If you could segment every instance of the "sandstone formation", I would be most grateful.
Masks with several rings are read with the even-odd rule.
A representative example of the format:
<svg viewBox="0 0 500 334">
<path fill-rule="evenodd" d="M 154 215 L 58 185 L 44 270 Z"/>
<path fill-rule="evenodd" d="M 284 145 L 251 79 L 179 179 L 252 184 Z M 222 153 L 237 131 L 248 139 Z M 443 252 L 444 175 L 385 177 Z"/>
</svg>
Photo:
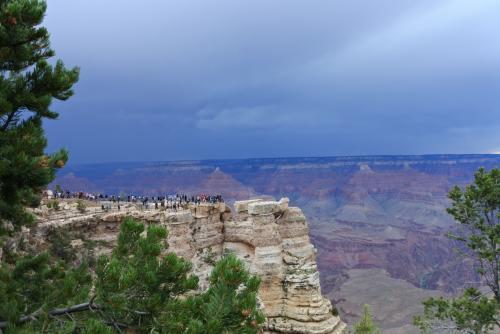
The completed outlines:
<svg viewBox="0 0 500 334">
<path fill-rule="evenodd" d="M 125 205 L 118 211 L 103 212 L 97 207 L 89 207 L 86 213 L 79 213 L 76 209 L 76 204 L 66 204 L 61 211 L 38 210 L 40 223 L 33 233 L 43 249 L 43 238 L 54 230 L 65 231 L 72 236 L 72 246 L 79 247 L 89 240 L 98 245 L 97 252 L 109 252 L 116 241 L 120 223 L 124 217 L 131 216 L 150 224 L 160 224 L 166 226 L 169 232 L 167 239 L 169 250 L 193 262 L 193 270 L 200 278 L 200 289 L 206 288 L 208 277 L 215 261 L 227 252 L 233 252 L 241 259 L 246 262 L 251 272 L 260 276 L 262 280 L 259 298 L 261 305 L 266 316 L 265 333 L 339 334 L 343 332 L 346 326 L 339 318 L 333 314 L 330 301 L 322 296 L 316 261 L 316 251 L 309 239 L 307 221 L 300 208 L 288 207 L 288 199 L 283 199 L 278 202 L 255 199 L 235 202 L 235 211 L 234 215 L 225 203 L 193 205 L 186 209 L 175 212 L 156 210 L 140 210 L 136 205 Z"/>
</svg>

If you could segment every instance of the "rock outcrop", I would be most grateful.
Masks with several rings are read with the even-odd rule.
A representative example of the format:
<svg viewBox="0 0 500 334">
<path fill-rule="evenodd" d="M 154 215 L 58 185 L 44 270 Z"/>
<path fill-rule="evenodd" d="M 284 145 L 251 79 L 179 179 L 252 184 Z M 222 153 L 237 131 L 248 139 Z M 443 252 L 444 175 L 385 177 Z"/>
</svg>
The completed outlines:
<svg viewBox="0 0 500 334">
<path fill-rule="evenodd" d="M 56 213 L 39 212 L 40 223 L 34 233 L 38 235 L 35 239 L 43 244 L 43 237 L 55 229 L 68 232 L 73 240 L 73 245 L 81 245 L 83 240 L 90 240 L 99 245 L 97 252 L 107 252 L 111 250 L 116 241 L 120 223 L 127 215 L 151 224 L 160 224 L 166 226 L 169 232 L 167 240 L 170 250 L 193 262 L 193 270 L 200 278 L 200 289 L 206 289 L 207 279 L 216 260 L 228 252 L 233 252 L 241 259 L 246 262 L 250 271 L 260 276 L 262 280 L 259 297 L 263 311 L 266 316 L 265 333 L 339 334 L 343 332 L 345 325 L 333 312 L 330 301 L 322 296 L 316 261 L 316 251 L 309 239 L 307 221 L 300 208 L 288 207 L 288 199 L 283 199 L 278 202 L 255 199 L 235 202 L 235 214 L 224 203 L 191 205 L 186 209 L 173 212 L 162 210 L 141 210 L 134 205 L 124 205 L 120 211 L 103 212 L 96 208 L 89 207 L 86 213 L 78 213 L 75 205 L 66 205 L 62 211 Z"/>
</svg>

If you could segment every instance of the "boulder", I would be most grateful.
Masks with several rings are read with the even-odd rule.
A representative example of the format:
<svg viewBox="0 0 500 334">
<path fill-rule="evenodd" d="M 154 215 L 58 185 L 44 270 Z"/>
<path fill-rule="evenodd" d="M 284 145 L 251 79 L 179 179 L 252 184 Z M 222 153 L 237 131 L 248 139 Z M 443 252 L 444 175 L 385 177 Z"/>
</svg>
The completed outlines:
<svg viewBox="0 0 500 334">
<path fill-rule="evenodd" d="M 252 215 L 259 215 L 272 214 L 281 210 L 278 202 L 270 201 L 260 201 L 262 202 L 258 202 L 250 203 L 248 205 L 248 213 Z"/>
<path fill-rule="evenodd" d="M 236 201 L 235 200 L 234 206 L 236 213 L 243 213 L 248 211 L 248 206 L 249 204 L 259 202 L 264 200 L 261 199 L 250 199 L 252 200 Z"/>
</svg>

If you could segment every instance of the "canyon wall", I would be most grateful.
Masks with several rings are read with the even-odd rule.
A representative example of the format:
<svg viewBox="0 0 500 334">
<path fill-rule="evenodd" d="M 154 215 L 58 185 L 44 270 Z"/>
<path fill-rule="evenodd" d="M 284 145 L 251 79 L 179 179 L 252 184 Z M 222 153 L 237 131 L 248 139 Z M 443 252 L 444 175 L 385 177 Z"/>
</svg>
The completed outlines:
<svg viewBox="0 0 500 334">
<path fill-rule="evenodd" d="M 241 259 L 246 262 L 250 271 L 262 278 L 259 296 L 260 303 L 266 316 L 265 333 L 339 334 L 343 332 L 345 325 L 338 316 L 333 314 L 330 301 L 322 296 L 316 261 L 316 250 L 310 242 L 308 225 L 305 217 L 299 208 L 288 206 L 288 199 L 283 199 L 278 202 L 255 199 L 235 202 L 235 210 L 234 215 L 225 203 L 190 205 L 185 209 L 174 212 L 166 210 L 143 210 L 132 204 L 124 205 L 121 209 L 103 213 L 100 207 L 88 207 L 86 213 L 78 213 L 75 203 L 63 203 L 61 211 L 37 210 L 40 224 L 33 233 L 41 249 L 47 237 L 53 230 L 64 231 L 69 235 L 75 248 L 91 242 L 97 246 L 96 253 L 109 252 L 116 242 L 120 223 L 124 217 L 131 216 L 149 224 L 159 224 L 165 226 L 169 232 L 167 239 L 169 250 L 193 262 L 193 270 L 200 278 L 200 290 L 207 287 L 207 279 L 215 261 L 227 252 L 233 252 Z"/>
<path fill-rule="evenodd" d="M 449 204 L 447 193 L 456 184 L 463 186 L 472 181 L 474 173 L 480 166 L 489 169 L 500 166 L 500 155 L 428 155 L 424 156 L 376 156 L 250 159 L 99 164 L 93 165 L 66 166 L 54 181 L 65 189 L 77 191 L 97 191 L 109 194 L 127 193 L 145 195 L 215 193 L 222 194 L 227 202 L 264 194 L 279 198 L 285 196 L 302 209 L 308 220 L 311 241 L 318 250 L 317 259 L 323 293 L 334 302 L 344 321 L 350 323 L 359 317 L 364 303 L 369 303 L 373 307 L 375 320 L 386 333 L 410 334 L 407 328 L 411 323 L 411 316 L 394 308 L 395 303 L 387 296 L 391 289 L 372 291 L 376 279 L 405 281 L 412 284 L 416 290 L 405 297 L 399 294 L 398 299 L 405 299 L 406 305 L 420 305 L 422 299 L 431 291 L 434 295 L 458 293 L 467 282 L 473 282 L 478 280 L 472 263 L 456 253 L 458 243 L 446 237 L 446 233 L 457 225 L 446 211 Z M 390 321 L 376 310 L 388 310 L 382 314 L 390 314 L 398 321 Z M 360 276 L 359 269 L 366 273 Z M 399 281 L 390 281 L 397 286 Z M 401 327 L 397 333 L 394 327 Z M 355 289 L 345 288 L 355 285 Z"/>
</svg>

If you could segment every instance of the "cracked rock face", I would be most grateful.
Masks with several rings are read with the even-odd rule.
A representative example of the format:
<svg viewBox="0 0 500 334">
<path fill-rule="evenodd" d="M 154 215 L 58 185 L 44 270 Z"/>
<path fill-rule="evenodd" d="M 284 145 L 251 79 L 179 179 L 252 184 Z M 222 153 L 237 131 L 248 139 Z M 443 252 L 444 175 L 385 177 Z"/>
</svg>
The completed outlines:
<svg viewBox="0 0 500 334">
<path fill-rule="evenodd" d="M 98 242 L 99 248 L 96 252 L 109 252 L 115 243 L 120 223 L 124 217 L 130 216 L 150 224 L 159 224 L 165 226 L 169 232 L 166 242 L 169 246 L 169 250 L 193 262 L 193 272 L 200 277 L 200 289 L 205 289 L 208 284 L 208 277 L 216 260 L 227 252 L 233 252 L 248 265 L 249 270 L 262 278 L 259 297 L 266 318 L 265 333 L 328 334 L 342 333 L 346 326 L 337 316 L 333 315 L 330 301 L 322 296 L 316 261 L 316 251 L 309 239 L 307 220 L 300 209 L 288 206 L 288 199 L 276 201 L 253 200 L 235 202 L 235 211 L 234 215 L 225 203 L 192 205 L 186 209 L 175 212 L 156 210 L 141 210 L 133 205 L 125 205 L 120 211 L 102 212 L 95 208 L 89 208 L 86 213 L 78 213 L 72 204 L 61 212 L 40 215 L 40 223 L 34 233 L 42 244 L 45 235 L 53 228 L 62 229 L 75 236 L 77 240 L 81 238 Z M 73 243 L 76 247 L 81 244 L 81 240 Z"/>
</svg>

